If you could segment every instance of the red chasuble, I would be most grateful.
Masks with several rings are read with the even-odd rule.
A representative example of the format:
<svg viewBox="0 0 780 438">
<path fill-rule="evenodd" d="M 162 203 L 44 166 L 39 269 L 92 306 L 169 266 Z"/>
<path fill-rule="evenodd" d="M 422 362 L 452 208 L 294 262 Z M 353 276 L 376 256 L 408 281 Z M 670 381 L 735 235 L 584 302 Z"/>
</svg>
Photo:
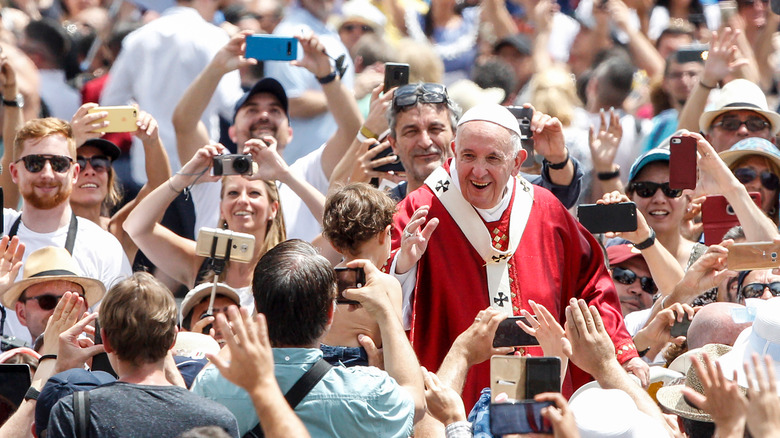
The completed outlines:
<svg viewBox="0 0 780 438">
<path fill-rule="evenodd" d="M 597 242 L 549 191 L 535 185 L 533 206 L 525 229 L 517 249 L 509 261 L 511 300 L 514 315 L 520 315 L 520 308 L 530 310 L 528 299 L 543 305 L 563 324 L 565 320 L 565 308 L 572 297 L 580 298 L 599 309 L 606 328 L 615 346 L 621 364 L 637 355 L 633 342 L 624 325 L 617 294 L 604 262 L 603 252 Z M 399 248 L 402 231 L 417 208 L 429 204 L 428 220 L 439 217 L 440 222 L 430 240 L 426 251 L 418 265 L 416 288 L 412 298 L 413 311 L 409 336 L 421 364 L 430 370 L 437 370 L 456 337 L 470 326 L 479 311 L 490 306 L 485 263 L 445 208 L 428 186 L 424 185 L 402 200 L 394 219 L 393 248 Z M 489 360 L 470 369 L 462 395 L 468 410 L 475 403 L 482 388 L 489 386 Z M 569 362 L 569 367 L 562 392 L 567 396 L 592 378 Z M 499 221 L 486 224 L 495 244 L 501 245 L 502 236 L 508 235 L 511 204 Z M 539 347 L 528 347 L 526 353 L 539 356 L 543 354 Z"/>
</svg>

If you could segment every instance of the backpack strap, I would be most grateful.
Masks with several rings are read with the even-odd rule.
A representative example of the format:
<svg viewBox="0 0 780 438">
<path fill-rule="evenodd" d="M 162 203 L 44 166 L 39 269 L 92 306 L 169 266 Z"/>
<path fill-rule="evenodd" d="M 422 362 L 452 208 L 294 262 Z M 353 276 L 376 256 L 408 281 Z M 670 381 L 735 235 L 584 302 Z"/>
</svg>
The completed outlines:
<svg viewBox="0 0 780 438">
<path fill-rule="evenodd" d="M 88 391 L 78 391 L 73 393 L 73 403 L 74 411 L 75 429 L 77 438 L 87 438 L 88 434 L 90 419 L 90 399 Z"/>
</svg>

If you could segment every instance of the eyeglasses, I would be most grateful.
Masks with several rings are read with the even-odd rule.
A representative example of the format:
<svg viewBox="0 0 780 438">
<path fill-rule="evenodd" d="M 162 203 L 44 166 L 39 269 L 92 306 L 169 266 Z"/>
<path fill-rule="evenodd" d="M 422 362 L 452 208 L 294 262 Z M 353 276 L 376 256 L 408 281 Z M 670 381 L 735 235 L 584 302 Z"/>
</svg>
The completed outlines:
<svg viewBox="0 0 780 438">
<path fill-rule="evenodd" d="M 640 286 L 643 291 L 653 295 L 657 292 L 657 288 L 652 278 L 650 277 L 639 277 L 636 273 L 629 269 L 617 267 L 614 267 L 612 274 L 613 279 L 618 282 L 625 285 L 632 285 L 638 278 L 640 281 Z"/>
<path fill-rule="evenodd" d="M 31 297 L 19 298 L 19 302 L 25 303 L 30 300 L 34 300 L 38 301 L 38 305 L 41 309 L 46 311 L 53 310 L 56 306 L 62 297 L 62 295 L 43 294 L 45 295 L 35 296 L 37 297 Z M 84 295 L 79 295 L 84 299 Z"/>
<path fill-rule="evenodd" d="M 347 32 L 352 32 L 359 29 L 366 33 L 371 33 L 375 30 L 370 26 L 366 25 L 352 24 L 346 24 L 342 26 L 341 25 L 341 30 L 343 30 Z"/>
<path fill-rule="evenodd" d="M 773 282 L 771 283 L 752 283 L 742 286 L 741 293 L 744 298 L 760 298 L 763 294 L 765 288 L 768 288 L 773 296 L 777 297 L 780 296 L 780 282 Z"/>
<path fill-rule="evenodd" d="M 754 117 L 743 121 L 736 118 L 726 118 L 712 125 L 714 127 L 719 127 L 727 131 L 737 131 L 744 124 L 749 132 L 758 132 L 766 129 L 769 125 L 769 123 L 761 118 Z"/>
<path fill-rule="evenodd" d="M 16 161 L 16 163 L 23 160 L 26 170 L 32 173 L 37 173 L 43 170 L 47 161 L 49 162 L 53 171 L 59 173 L 63 173 L 69 170 L 74 159 L 66 156 L 45 154 L 34 154 L 25 156 Z"/>
<path fill-rule="evenodd" d="M 408 84 L 400 87 L 394 92 L 393 104 L 395 108 L 401 108 L 414 105 L 418 102 L 425 103 L 431 103 L 435 104 L 447 102 L 448 99 L 446 87 L 444 85 L 436 83 L 424 83 L 422 84 Z"/>
<path fill-rule="evenodd" d="M 750 167 L 736 168 L 733 172 L 736 178 L 744 185 L 748 184 L 755 180 L 759 176 L 762 186 L 768 190 L 774 191 L 780 189 L 780 177 L 773 173 L 768 171 L 763 171 L 759 174 L 756 169 Z"/>
<path fill-rule="evenodd" d="M 757 2 L 754 0 L 740 0 L 738 3 L 739 6 L 748 6 L 746 7 L 755 6 L 753 5 Z M 760 3 L 766 4 L 770 1 L 768 0 L 761 0 Z"/>
<path fill-rule="evenodd" d="M 671 189 L 668 182 L 663 183 L 645 182 L 633 182 L 628 185 L 628 192 L 635 192 L 639 197 L 648 198 L 653 197 L 659 188 L 660 188 L 665 196 L 671 198 L 677 198 L 681 196 L 684 190 L 680 189 Z"/>
<path fill-rule="evenodd" d="M 98 155 L 90 157 L 77 156 L 77 162 L 83 172 L 86 168 L 89 163 L 93 169 L 97 172 L 105 172 L 111 166 L 111 162 L 109 158 L 105 156 Z"/>
</svg>

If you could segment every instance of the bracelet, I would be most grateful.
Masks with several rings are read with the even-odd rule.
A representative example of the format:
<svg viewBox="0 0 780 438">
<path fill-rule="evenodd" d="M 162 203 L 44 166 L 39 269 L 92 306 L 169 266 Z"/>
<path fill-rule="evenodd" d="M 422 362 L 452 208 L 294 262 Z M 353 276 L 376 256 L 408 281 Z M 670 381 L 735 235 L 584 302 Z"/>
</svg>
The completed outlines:
<svg viewBox="0 0 780 438">
<path fill-rule="evenodd" d="M 717 86 L 717 82 L 715 86 L 711 86 L 707 85 L 701 80 L 700 79 L 699 84 L 700 86 L 706 89 L 711 90 L 715 89 Z"/>
<path fill-rule="evenodd" d="M 635 248 L 640 250 L 644 250 L 650 247 L 654 244 L 656 239 L 656 235 L 655 231 L 651 228 L 651 235 L 645 240 L 644 241 L 634 245 Z"/>
<path fill-rule="evenodd" d="M 31 386 L 26 392 L 23 399 L 28 401 L 31 400 L 38 400 L 40 393 L 40 391 L 35 388 Z"/>
<path fill-rule="evenodd" d="M 558 163 L 551 163 L 545 158 L 543 161 L 544 165 L 545 164 L 550 168 L 556 170 L 560 170 L 564 168 L 568 163 L 570 159 L 568 148 L 565 148 L 566 152 L 566 157 L 562 162 Z"/>
<path fill-rule="evenodd" d="M 334 70 L 329 74 L 323 77 L 317 77 L 318 82 L 323 85 L 327 84 L 334 81 L 335 80 L 337 76 L 337 72 Z"/>
<path fill-rule="evenodd" d="M 39 362 L 40 362 L 47 359 L 52 359 L 56 360 L 57 359 L 57 355 L 55 354 L 45 354 L 47 355 L 43 355 L 39 358 Z"/>
<path fill-rule="evenodd" d="M 167 179 L 168 185 L 168 186 L 173 192 L 178 194 L 182 193 L 183 190 L 179 190 L 175 189 L 175 188 L 172 183 L 170 177 L 168 181 Z"/>
<path fill-rule="evenodd" d="M 651 347 L 647 347 L 647 348 L 641 351 L 638 351 L 638 357 L 644 357 L 651 349 Z"/>
<path fill-rule="evenodd" d="M 364 125 L 360 128 L 359 134 L 361 134 L 367 138 L 378 138 L 379 136 L 369 129 Z"/>
<path fill-rule="evenodd" d="M 598 172 L 597 175 L 598 180 L 603 181 L 607 181 L 616 178 L 620 176 L 620 168 L 618 165 L 617 167 L 614 171 L 610 172 Z"/>
</svg>

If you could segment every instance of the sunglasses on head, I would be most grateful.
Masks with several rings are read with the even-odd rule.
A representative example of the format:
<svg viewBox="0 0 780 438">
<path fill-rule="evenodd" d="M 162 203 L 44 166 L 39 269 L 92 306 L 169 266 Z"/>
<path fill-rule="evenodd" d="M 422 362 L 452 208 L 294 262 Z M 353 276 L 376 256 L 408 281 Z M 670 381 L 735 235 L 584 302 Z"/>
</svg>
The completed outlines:
<svg viewBox="0 0 780 438">
<path fill-rule="evenodd" d="M 744 124 L 749 132 L 758 132 L 766 129 L 769 125 L 769 123 L 761 118 L 754 117 L 743 121 L 736 118 L 726 118 L 712 125 L 714 127 L 719 127 L 727 131 L 737 131 Z"/>
<path fill-rule="evenodd" d="M 111 162 L 109 158 L 105 156 L 98 155 L 90 157 L 77 156 L 77 161 L 82 171 L 86 169 L 88 163 L 93 169 L 97 172 L 102 172 L 106 171 L 111 166 Z"/>
<path fill-rule="evenodd" d="M 648 277 L 639 277 L 636 273 L 631 270 L 626 268 L 614 267 L 612 274 L 613 279 L 618 282 L 625 285 L 632 285 L 638 278 L 640 281 L 640 286 L 643 291 L 653 295 L 657 292 L 657 288 L 652 278 Z"/>
<path fill-rule="evenodd" d="M 63 173 L 69 170 L 72 164 L 73 160 L 72 158 L 66 156 L 46 154 L 34 154 L 25 156 L 17 160 L 16 162 L 22 161 L 27 171 L 33 173 L 37 173 L 43 170 L 47 161 L 49 162 L 53 171 L 57 173 Z"/>
<path fill-rule="evenodd" d="M 45 295 L 35 296 L 37 297 L 31 297 L 19 298 L 19 302 L 25 303 L 30 300 L 35 300 L 38 302 L 38 306 L 43 310 L 47 311 L 52 310 L 56 307 L 59 301 L 62 297 L 62 295 L 43 294 Z M 84 295 L 79 295 L 83 298 L 84 298 Z"/>
<path fill-rule="evenodd" d="M 780 296 L 780 282 L 774 282 L 770 283 L 753 283 L 747 284 L 742 286 L 741 293 L 744 298 L 760 298 L 763 294 L 765 288 L 769 288 L 771 294 L 776 297 Z"/>
<path fill-rule="evenodd" d="M 671 198 L 677 198 L 681 196 L 684 190 L 680 189 L 671 189 L 668 182 L 663 183 L 645 182 L 633 182 L 628 185 L 628 191 L 636 193 L 639 197 L 646 198 L 652 197 L 657 191 L 660 188 L 665 196 Z"/>
<path fill-rule="evenodd" d="M 448 100 L 446 86 L 436 83 L 428 83 L 416 84 L 408 84 L 400 87 L 394 92 L 393 104 L 395 108 L 402 108 L 420 103 L 431 103 L 436 104 L 446 102 Z"/>
<path fill-rule="evenodd" d="M 750 167 L 736 168 L 733 172 L 736 178 L 744 185 L 750 183 L 760 176 L 761 185 L 766 189 L 774 191 L 780 189 L 780 177 L 773 173 L 768 171 L 763 171 L 759 174 L 756 169 Z"/>
</svg>

